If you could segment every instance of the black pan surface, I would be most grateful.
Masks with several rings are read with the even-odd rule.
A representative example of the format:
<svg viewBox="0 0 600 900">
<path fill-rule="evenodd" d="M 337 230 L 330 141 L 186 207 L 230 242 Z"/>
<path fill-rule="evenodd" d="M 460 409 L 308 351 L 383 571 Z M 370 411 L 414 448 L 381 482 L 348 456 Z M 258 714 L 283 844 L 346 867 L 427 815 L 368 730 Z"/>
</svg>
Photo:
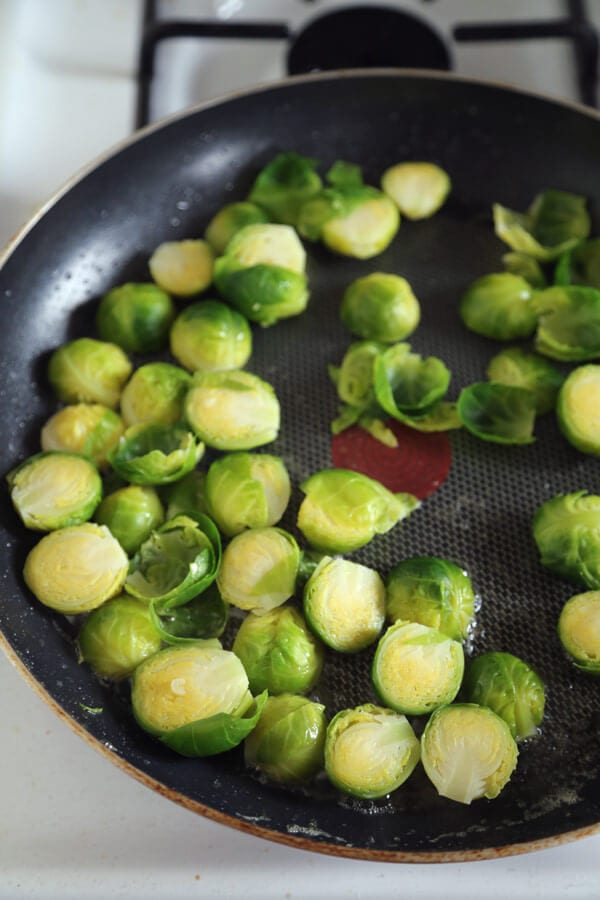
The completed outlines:
<svg viewBox="0 0 600 900">
<path fill-rule="evenodd" d="M 366 181 L 376 185 L 384 168 L 403 159 L 433 159 L 450 173 L 454 189 L 446 206 L 429 221 L 404 224 L 388 251 L 368 262 L 338 258 L 310 246 L 311 300 L 306 314 L 255 333 L 255 350 L 248 367 L 274 383 L 283 408 L 282 433 L 271 449 L 284 457 L 296 488 L 286 524 L 292 529 L 303 477 L 331 464 L 329 426 L 337 405 L 325 368 L 339 361 L 351 338 L 339 324 L 338 307 L 345 285 L 367 271 L 395 271 L 409 279 L 423 307 L 422 323 L 411 340 L 417 351 L 442 357 L 453 373 L 451 396 L 467 383 L 484 378 L 485 366 L 499 345 L 466 333 L 457 316 L 460 292 L 477 276 L 500 269 L 503 247 L 493 234 L 490 211 L 493 201 L 524 210 L 538 191 L 551 187 L 587 195 L 597 235 L 600 223 L 600 118 L 593 112 L 504 88 L 426 72 L 370 71 L 309 76 L 239 94 L 144 131 L 73 184 L 31 225 L 7 256 L 0 274 L 2 308 L 0 404 L 2 473 L 39 448 L 39 427 L 56 407 L 44 377 L 49 351 L 68 338 L 92 332 L 97 297 L 116 283 L 148 279 L 147 259 L 163 240 L 201 235 L 209 219 L 224 202 L 244 197 L 257 171 L 278 152 L 291 149 L 322 161 L 324 170 L 338 158 L 362 164 Z M 468 567 L 482 602 L 472 650 L 507 649 L 534 664 L 548 685 L 547 713 L 540 737 L 522 746 L 517 773 L 498 799 L 465 806 L 440 799 L 420 771 L 386 801 L 350 802 L 322 783 L 315 790 L 291 791 L 264 783 L 244 770 L 240 749 L 204 761 L 179 758 L 139 730 L 132 720 L 125 693 L 104 687 L 75 658 L 71 623 L 39 605 L 24 587 L 20 575 L 26 553 L 37 538 L 21 529 L 5 492 L 2 510 L 0 629 L 5 648 L 44 697 L 81 734 L 131 774 L 183 805 L 234 827 L 295 846 L 353 857 L 410 861 L 474 859 L 535 849 L 596 831 L 600 822 L 599 685 L 574 671 L 561 654 L 555 622 L 563 602 L 577 590 L 541 569 L 529 531 L 532 511 L 552 494 L 579 489 L 600 492 L 600 462 L 570 449 L 550 416 L 538 423 L 534 446 L 504 447 L 482 443 L 464 433 L 452 434 L 453 465 L 448 479 L 413 516 L 355 556 L 384 573 L 403 556 L 428 554 L 452 558 Z M 322 694 L 330 712 L 371 699 L 368 653 L 327 662 Z"/>
</svg>

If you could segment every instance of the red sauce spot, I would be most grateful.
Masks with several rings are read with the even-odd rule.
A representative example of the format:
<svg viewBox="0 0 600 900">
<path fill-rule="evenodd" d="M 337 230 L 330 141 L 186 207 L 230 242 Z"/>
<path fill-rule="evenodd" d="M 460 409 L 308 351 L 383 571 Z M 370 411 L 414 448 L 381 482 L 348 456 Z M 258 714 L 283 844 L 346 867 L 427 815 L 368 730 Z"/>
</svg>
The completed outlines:
<svg viewBox="0 0 600 900">
<path fill-rule="evenodd" d="M 389 420 L 385 423 L 394 433 L 398 440 L 398 446 L 394 448 L 387 447 L 358 426 L 353 426 L 333 437 L 331 447 L 332 462 L 334 467 L 358 471 L 377 480 L 393 492 L 408 492 L 422 499 L 433 493 L 444 481 L 449 473 L 451 465 L 451 445 L 447 432 L 422 433 L 393 420 Z"/>
</svg>

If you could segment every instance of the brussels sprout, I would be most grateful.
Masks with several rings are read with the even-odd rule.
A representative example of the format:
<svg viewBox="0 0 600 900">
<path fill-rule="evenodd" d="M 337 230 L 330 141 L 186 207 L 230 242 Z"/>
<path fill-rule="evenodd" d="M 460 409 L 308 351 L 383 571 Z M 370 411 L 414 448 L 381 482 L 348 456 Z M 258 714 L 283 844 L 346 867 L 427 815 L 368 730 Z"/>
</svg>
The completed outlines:
<svg viewBox="0 0 600 900">
<path fill-rule="evenodd" d="M 541 265 L 539 261 L 523 252 L 515 251 L 510 251 L 501 257 L 507 272 L 525 279 L 534 289 L 541 289 L 547 287 L 547 280 Z"/>
<path fill-rule="evenodd" d="M 127 426 L 153 423 L 167 425 L 175 424 L 182 418 L 184 398 L 191 381 L 191 376 L 180 367 L 164 362 L 154 362 L 140 366 L 133 374 L 122 391 L 120 404 L 122 417 Z"/>
<path fill-rule="evenodd" d="M 139 599 L 153 602 L 159 614 L 180 606 L 206 589 L 215 580 L 221 557 L 221 544 L 217 529 L 208 517 L 199 514 L 196 518 L 182 514 L 165 522 L 144 541 L 131 561 L 124 586 L 127 593 Z"/>
<path fill-rule="evenodd" d="M 246 226 L 236 233 L 228 245 L 224 254 L 215 261 L 215 282 L 221 294 L 249 320 L 266 327 L 281 319 L 297 315 L 306 308 L 309 294 L 305 272 L 306 254 L 301 242 L 292 226 L 277 224 L 259 224 Z"/>
<path fill-rule="evenodd" d="M 384 704 L 394 710 L 409 715 L 425 714 L 452 701 L 457 695 L 464 672 L 464 652 L 461 644 L 433 628 L 416 623 L 399 620 L 388 628 L 378 642 L 372 666 L 372 678 L 377 693 Z"/>
<path fill-rule="evenodd" d="M 579 241 L 587 237 L 590 230 L 590 221 L 584 197 L 558 190 L 548 190 L 535 197 L 526 213 L 515 212 L 498 204 L 493 205 L 494 224 L 496 235 L 513 249 L 527 254 L 541 261 L 547 261 L 556 258 Z"/>
<path fill-rule="evenodd" d="M 113 409 L 118 405 L 121 391 L 132 370 L 132 364 L 122 349 L 115 344 L 84 337 L 66 343 L 54 350 L 48 363 L 48 378 L 59 399 L 66 403 L 97 403 Z"/>
<path fill-rule="evenodd" d="M 395 165 L 385 170 L 381 180 L 381 188 L 397 205 L 401 214 L 412 220 L 421 220 L 429 217 L 439 210 L 446 200 L 451 189 L 451 181 L 447 173 L 436 164 L 424 161 L 407 161 Z"/>
<path fill-rule="evenodd" d="M 214 254 L 210 245 L 203 239 L 164 242 L 157 247 L 150 258 L 148 264 L 152 278 L 160 288 L 176 296 L 187 297 L 203 292 L 211 283 L 213 278 Z"/>
<path fill-rule="evenodd" d="M 570 598 L 563 606 L 558 621 L 558 635 L 564 649 L 575 666 L 582 671 L 596 676 L 600 676 L 600 591 L 595 590 L 578 594 Z"/>
<path fill-rule="evenodd" d="M 231 537 L 247 528 L 257 528 L 275 525 L 282 517 L 290 499 L 291 487 L 289 475 L 282 459 L 268 454 L 238 452 L 225 455 L 212 463 L 207 472 L 204 487 L 207 512 L 224 534 Z"/>
<path fill-rule="evenodd" d="M 269 218 L 266 212 L 258 206 L 248 201 L 240 201 L 227 204 L 218 211 L 210 221 L 206 229 L 204 236 L 217 255 L 222 255 L 233 236 L 246 225 L 268 223 Z"/>
<path fill-rule="evenodd" d="M 570 581 L 582 584 L 592 589 L 600 589 L 600 497 L 581 491 L 556 496 L 542 504 L 535 512 L 532 523 L 533 537 L 540 555 L 540 562 L 556 574 Z"/>
<path fill-rule="evenodd" d="M 532 392 L 535 400 L 535 410 L 537 415 L 545 414 L 555 408 L 559 390 L 565 377 L 546 359 L 535 353 L 527 352 L 519 347 L 510 347 L 502 351 L 492 358 L 487 369 L 487 376 L 491 381 L 524 388 Z"/>
<path fill-rule="evenodd" d="M 529 444 L 534 441 L 533 430 L 536 412 L 535 397 L 531 391 L 521 387 L 494 382 L 479 382 L 466 386 L 460 393 L 457 404 L 457 411 L 461 422 L 472 434 L 486 441 L 504 444 Z"/>
<path fill-rule="evenodd" d="M 226 602 L 243 610 L 253 612 L 259 616 L 282 604 L 293 595 L 300 562 L 300 550 L 294 537 L 284 530 L 272 527 L 245 530 L 235 536 L 226 547 L 217 577 L 217 582 L 221 595 Z"/>
<path fill-rule="evenodd" d="M 249 767 L 256 768 L 272 781 L 288 784 L 301 784 L 312 780 L 323 767 L 326 726 L 324 706 L 301 696 L 288 693 L 268 698 L 257 725 L 246 739 L 244 749 L 245 764 Z"/>
<path fill-rule="evenodd" d="M 463 684 L 463 692 L 466 701 L 490 708 L 507 722 L 514 740 L 519 741 L 535 735 L 544 715 L 545 697 L 545 688 L 542 679 L 526 662 L 510 653 L 504 652 L 487 652 L 470 661 L 467 667 Z"/>
<path fill-rule="evenodd" d="M 162 504 L 155 490 L 151 486 L 127 485 L 105 496 L 95 511 L 94 519 L 98 524 L 106 525 L 119 542 L 127 554 L 131 556 L 150 535 L 164 520 L 164 512 Z"/>
<path fill-rule="evenodd" d="M 339 789 L 353 796 L 366 799 L 383 797 L 395 790 L 406 781 L 417 765 L 420 755 L 419 741 L 406 717 L 391 710 L 368 703 L 352 709 L 346 709 L 337 713 L 331 721 L 327 729 L 325 745 L 325 770 L 331 782 Z"/>
<path fill-rule="evenodd" d="M 131 698 L 134 715 L 139 725 L 174 750 L 185 756 L 196 757 L 211 755 L 222 752 L 238 745 L 256 725 L 266 699 L 266 694 L 254 700 L 248 688 L 248 680 L 241 663 L 233 652 L 199 642 L 165 648 L 147 659 L 137 667 L 133 675 Z"/>
<path fill-rule="evenodd" d="M 169 644 L 187 643 L 201 639 L 206 640 L 218 638 L 224 631 L 229 618 L 229 607 L 222 599 L 214 582 L 199 594 L 182 605 L 171 607 L 163 612 L 158 609 L 159 604 L 153 603 L 149 606 L 152 620 L 163 641 Z M 218 641 L 214 645 L 220 645 Z"/>
<path fill-rule="evenodd" d="M 420 319 L 420 305 L 407 280 L 398 275 L 375 272 L 353 281 L 345 291 L 340 309 L 342 323 L 353 333 L 364 339 L 391 343 L 402 340 L 408 336 L 416 329 Z"/>
<path fill-rule="evenodd" d="M 271 385 L 256 375 L 243 370 L 231 370 L 224 372 L 197 372 L 193 377 L 192 385 L 186 397 L 184 408 L 186 418 L 193 431 L 210 447 L 226 451 L 251 449 L 271 442 L 277 437 L 280 423 L 280 409 L 279 402 Z"/>
<path fill-rule="evenodd" d="M 124 423 L 118 413 L 100 404 L 79 403 L 65 406 L 49 418 L 43 426 L 41 432 L 41 446 L 44 451 L 56 450 L 83 454 L 90 459 L 100 468 L 104 468 L 108 463 L 108 454 L 118 441 L 125 429 Z"/>
<path fill-rule="evenodd" d="M 422 358 L 419 354 L 412 353 L 408 343 L 397 343 L 376 357 L 374 364 L 374 387 L 377 401 L 389 415 L 396 417 L 398 413 L 418 416 L 426 412 L 446 394 L 450 380 L 450 372 L 443 362 L 435 357 Z"/>
<path fill-rule="evenodd" d="M 394 494 L 377 481 L 361 473 L 344 469 L 327 469 L 314 474 L 304 481 L 300 486 L 305 495 L 298 512 L 297 525 L 307 540 L 314 548 L 333 553 L 349 553 L 365 545 L 377 534 L 385 533 L 420 506 L 420 501 L 411 494 L 403 493 Z"/>
<path fill-rule="evenodd" d="M 88 663 L 97 675 L 113 680 L 119 680 L 129 677 L 143 660 L 160 650 L 161 646 L 161 636 L 153 624 L 150 608 L 147 604 L 124 594 L 110 600 L 90 613 L 79 631 L 77 642 L 80 660 Z"/>
<path fill-rule="evenodd" d="M 600 457 L 600 365 L 589 364 L 575 368 L 565 380 L 558 395 L 557 414 L 560 429 L 570 443 L 579 450 Z"/>
<path fill-rule="evenodd" d="M 560 258 L 556 266 L 554 279 L 556 284 L 562 285 L 575 284 L 581 284 L 600 289 L 600 237 L 582 242 L 564 253 Z"/>
<path fill-rule="evenodd" d="M 87 522 L 80 525 L 65 527 L 48 533 L 35 545 L 26 558 L 23 574 L 28 587 L 42 604 L 63 614 L 77 614 L 91 611 L 120 592 L 127 576 L 129 561 L 127 556 L 119 543 L 105 526 Z"/>
<path fill-rule="evenodd" d="M 59 451 L 45 451 L 28 458 L 6 476 L 12 502 L 25 526 L 38 531 L 48 531 L 85 522 L 91 518 L 102 497 L 102 482 L 96 466 L 88 459 L 80 455 Z"/>
<path fill-rule="evenodd" d="M 251 691 L 256 694 L 266 690 L 272 695 L 285 693 L 306 694 L 315 686 L 321 674 L 324 660 L 324 649 L 308 628 L 300 612 L 290 606 L 280 606 L 260 615 L 249 613 L 239 627 L 232 649 L 241 660 L 248 676 Z"/>
<path fill-rule="evenodd" d="M 342 402 L 356 409 L 360 412 L 374 410 L 378 407 L 374 392 L 373 373 L 375 360 L 387 348 L 381 342 L 371 341 L 360 341 L 351 344 L 345 354 L 339 367 L 329 366 L 328 371 L 330 376 L 336 387 L 339 398 Z"/>
<path fill-rule="evenodd" d="M 304 613 L 308 622 L 317 635 L 330 647 L 341 652 L 350 653 L 362 650 L 378 639 L 385 621 L 385 587 L 382 579 L 376 571 L 364 565 L 344 559 L 325 556 L 321 561 L 305 585 L 303 596 Z"/>
<path fill-rule="evenodd" d="M 319 193 L 322 187 L 321 179 L 316 170 L 319 162 L 292 152 L 278 154 L 259 174 L 252 187 L 248 199 L 264 209 L 275 222 L 296 226 L 300 209 L 304 202 Z"/>
<path fill-rule="evenodd" d="M 458 703 L 442 707 L 434 712 L 427 723 L 421 739 L 421 758 L 427 775 L 441 796 L 466 804 L 483 797 L 490 799 L 496 798 L 508 782 L 517 764 L 518 748 L 505 721 L 492 710 L 475 704 Z"/>
<path fill-rule="evenodd" d="M 175 306 L 170 296 L 153 283 L 127 283 L 108 291 L 101 299 L 96 315 L 96 326 L 99 336 L 104 340 L 116 344 L 126 351 L 143 353 L 160 350 L 166 345 L 169 329 L 175 316 Z"/>
<path fill-rule="evenodd" d="M 468 573 L 450 560 L 424 556 L 404 559 L 392 569 L 386 580 L 386 612 L 388 620 L 393 623 L 399 620 L 407 620 L 431 627 L 456 641 L 463 641 L 468 635 L 475 614 L 475 597 Z"/>
<path fill-rule="evenodd" d="M 535 296 L 534 304 L 538 318 L 538 325 L 535 337 L 535 349 L 544 355 L 560 361 L 571 362 L 588 361 L 600 357 L 600 290 L 584 286 L 565 286 L 548 288 Z"/>
<path fill-rule="evenodd" d="M 207 514 L 207 509 L 204 497 L 204 488 L 206 473 L 199 469 L 194 469 L 186 475 L 161 489 L 162 502 L 166 505 L 166 519 L 173 518 L 180 513 L 190 513 L 194 515 L 199 513 Z"/>
<path fill-rule="evenodd" d="M 482 336 L 498 340 L 514 340 L 529 337 L 535 330 L 537 323 L 537 316 L 532 300 L 534 291 L 529 282 L 519 275 L 504 272 L 485 275 L 475 280 L 467 289 L 461 298 L 459 308 L 460 315 L 467 328 Z"/>
<path fill-rule="evenodd" d="M 184 367 L 190 370 L 216 371 L 243 368 L 252 353 L 252 334 L 247 319 L 240 313 L 220 301 L 207 299 L 187 306 L 177 317 L 170 331 L 170 348 L 173 355 Z"/>
<path fill-rule="evenodd" d="M 182 477 L 192 470 L 203 455 L 204 445 L 189 431 L 185 427 L 157 424 L 137 425 L 128 428 L 116 447 L 109 453 L 109 460 L 114 469 L 125 479 L 136 484 L 144 484 L 157 485 L 169 483 Z"/>
</svg>

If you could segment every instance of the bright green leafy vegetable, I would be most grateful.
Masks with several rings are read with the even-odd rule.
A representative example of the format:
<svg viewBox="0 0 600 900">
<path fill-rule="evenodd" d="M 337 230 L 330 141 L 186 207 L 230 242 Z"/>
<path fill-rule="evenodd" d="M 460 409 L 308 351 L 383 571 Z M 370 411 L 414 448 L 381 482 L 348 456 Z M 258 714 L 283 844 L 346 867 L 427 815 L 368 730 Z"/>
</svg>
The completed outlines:
<svg viewBox="0 0 600 900">
<path fill-rule="evenodd" d="M 345 291 L 340 308 L 340 314 L 343 324 L 354 334 L 364 339 L 389 343 L 403 340 L 415 330 L 420 321 L 420 305 L 407 280 L 398 275 L 378 272 L 374 272 L 353 281 Z"/>
<path fill-rule="evenodd" d="M 443 362 L 436 357 L 422 358 L 419 354 L 411 352 L 410 345 L 406 343 L 397 343 L 378 355 L 374 362 L 374 387 L 377 401 L 388 414 L 394 417 L 404 413 L 410 416 L 419 416 L 430 410 L 446 394 L 450 380 L 450 372 Z"/>
<path fill-rule="evenodd" d="M 123 594 L 110 600 L 90 613 L 80 629 L 77 640 L 77 644 L 80 660 L 87 662 L 98 676 L 114 680 L 119 680 L 129 677 L 142 661 L 160 650 L 161 646 L 161 637 L 153 623 L 150 608 L 148 604 Z"/>
<path fill-rule="evenodd" d="M 495 382 L 479 382 L 466 386 L 460 393 L 457 404 L 457 412 L 462 423 L 471 433 L 486 441 L 505 444 L 528 444 L 534 441 L 533 432 L 536 410 L 534 393 L 524 388 Z"/>
<path fill-rule="evenodd" d="M 519 741 L 536 735 L 543 718 L 545 703 L 545 688 L 542 679 L 526 662 L 510 653 L 504 652 L 489 652 L 480 655 L 470 661 L 467 667 L 463 687 L 465 699 L 469 702 L 488 707 L 507 722 L 514 740 Z"/>
<path fill-rule="evenodd" d="M 109 290 L 102 298 L 96 312 L 96 325 L 100 338 L 118 345 L 128 352 L 137 353 L 153 352 L 162 349 L 166 344 L 170 326 L 175 316 L 175 306 L 170 296 L 155 284 L 149 283 L 127 283 Z"/>
<path fill-rule="evenodd" d="M 558 621 L 558 635 L 564 649 L 575 666 L 579 669 L 589 674 L 600 676 L 600 591 L 595 590 L 578 594 L 570 598 L 563 606 Z"/>
<path fill-rule="evenodd" d="M 184 398 L 191 381 L 191 376 L 180 367 L 164 362 L 153 362 L 141 366 L 135 371 L 123 389 L 120 402 L 121 414 L 126 425 L 149 424 L 173 425 L 181 420 L 182 416 Z"/>
<path fill-rule="evenodd" d="M 536 415 L 541 415 L 551 411 L 555 408 L 559 390 L 565 378 L 560 371 L 545 358 L 535 353 L 528 352 L 519 347 L 510 347 L 498 353 L 490 362 L 487 369 L 487 375 L 490 381 L 528 389 L 534 395 Z"/>
<path fill-rule="evenodd" d="M 582 242 L 564 253 L 558 261 L 555 271 L 554 282 L 558 285 L 581 284 L 600 289 L 600 238 L 594 238 Z"/>
<path fill-rule="evenodd" d="M 529 337 L 535 330 L 537 323 L 537 316 L 532 300 L 534 291 L 529 282 L 521 276 L 505 272 L 485 275 L 475 280 L 467 289 L 461 298 L 459 308 L 461 318 L 468 329 L 483 336 L 498 340 L 513 340 Z"/>
<path fill-rule="evenodd" d="M 113 409 L 118 405 L 121 391 L 132 370 L 132 364 L 123 350 L 115 344 L 86 337 L 82 337 L 63 344 L 52 352 L 48 366 L 48 378 L 59 399 L 66 403 L 97 403 Z"/>
<path fill-rule="evenodd" d="M 438 165 L 425 161 L 406 161 L 392 166 L 384 171 L 381 181 L 381 188 L 397 205 L 401 214 L 412 220 L 421 220 L 429 217 L 439 210 L 446 200 L 451 189 L 451 180 L 447 173 Z"/>
<path fill-rule="evenodd" d="M 183 366 L 192 372 L 196 370 L 213 371 L 243 368 L 251 356 L 252 348 L 252 335 L 248 321 L 243 315 L 224 303 L 217 300 L 206 299 L 189 305 L 182 310 L 175 320 L 170 332 L 170 348 L 173 355 Z"/>
<path fill-rule="evenodd" d="M 316 170 L 319 162 L 292 152 L 286 152 L 278 155 L 259 173 L 250 192 L 248 200 L 265 210 L 273 221 L 296 226 L 300 209 L 303 203 L 320 192 L 322 185 L 321 179 Z"/>
<path fill-rule="evenodd" d="M 188 643 L 199 639 L 206 640 L 217 638 L 223 633 L 229 619 L 229 607 L 222 599 L 214 582 L 200 593 L 181 605 L 171 606 L 163 612 L 160 603 L 151 603 L 149 607 L 152 620 L 164 643 L 173 644 Z"/>
<path fill-rule="evenodd" d="M 182 477 L 193 469 L 202 456 L 205 448 L 201 441 L 191 432 L 184 427 L 155 424 L 146 425 L 142 424 L 128 428 L 117 445 L 109 454 L 109 460 L 114 469 L 125 479 L 136 484 L 160 485 L 169 483 Z"/>
<path fill-rule="evenodd" d="M 533 536 L 539 552 L 541 563 L 556 574 L 570 581 L 584 585 L 592 589 L 600 589 L 600 496 L 581 491 L 555 496 L 541 505 L 535 512 L 532 523 Z"/>
<path fill-rule="evenodd" d="M 555 259 L 578 242 L 588 236 L 590 229 L 590 221 L 584 197 L 560 190 L 548 190 L 536 196 L 526 213 L 515 212 L 498 204 L 493 205 L 495 231 L 498 237 L 505 242 L 514 250 L 522 252 L 542 261 Z"/>
<path fill-rule="evenodd" d="M 534 304 L 538 318 L 538 326 L 535 336 L 535 349 L 541 354 L 560 361 L 571 362 L 587 361 L 600 357 L 600 289 L 583 286 L 556 286 L 540 292 L 535 297 Z"/>
</svg>

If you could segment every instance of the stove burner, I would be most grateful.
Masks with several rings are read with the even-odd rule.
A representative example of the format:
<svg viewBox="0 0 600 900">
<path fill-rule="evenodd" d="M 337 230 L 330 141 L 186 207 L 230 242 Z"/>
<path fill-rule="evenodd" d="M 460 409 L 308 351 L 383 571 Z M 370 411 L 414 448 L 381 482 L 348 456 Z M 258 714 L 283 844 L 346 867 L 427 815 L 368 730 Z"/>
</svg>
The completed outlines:
<svg viewBox="0 0 600 900">
<path fill-rule="evenodd" d="M 312 21 L 296 35 L 288 52 L 287 65 L 289 74 L 300 74 L 314 71 L 355 68 L 392 67 L 439 69 L 446 70 L 451 68 L 450 52 L 441 38 L 429 24 L 409 13 L 383 6 L 358 6 L 337 10 L 320 16 Z"/>
</svg>

